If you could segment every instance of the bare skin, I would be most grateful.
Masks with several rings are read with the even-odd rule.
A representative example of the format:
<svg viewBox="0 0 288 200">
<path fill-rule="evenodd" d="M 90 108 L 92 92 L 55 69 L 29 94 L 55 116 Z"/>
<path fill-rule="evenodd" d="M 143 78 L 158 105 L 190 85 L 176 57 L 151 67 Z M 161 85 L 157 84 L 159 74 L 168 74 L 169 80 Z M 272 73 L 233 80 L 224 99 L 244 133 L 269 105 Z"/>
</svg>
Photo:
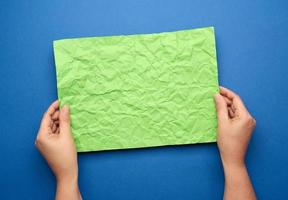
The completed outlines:
<svg viewBox="0 0 288 200">
<path fill-rule="evenodd" d="M 48 109 L 44 115 L 38 133 L 35 144 L 49 165 L 56 177 L 57 183 L 56 197 L 54 198 L 57 200 L 69 199 L 70 200 L 82 200 L 81 195 L 79 191 L 78 182 L 78 172 L 77 153 L 73 138 L 72 137 L 70 129 L 70 117 L 69 110 L 68 106 L 64 106 L 60 111 L 59 108 L 59 102 L 55 101 Z"/>
<path fill-rule="evenodd" d="M 245 163 L 245 157 L 248 145 L 256 122 L 246 109 L 240 97 L 233 92 L 220 86 L 220 93 L 217 93 L 214 98 L 217 110 L 218 120 L 217 143 L 220 153 L 224 169 L 225 177 L 225 185 L 224 200 L 255 200 L 256 196 L 247 171 Z M 49 165 L 55 175 L 57 181 L 56 200 L 68 199 L 71 200 L 82 200 L 78 185 L 78 172 L 77 153 L 73 138 L 71 134 L 70 125 L 70 117 L 68 105 L 59 110 L 59 102 L 55 101 L 50 106 L 44 115 L 38 133 L 35 144 Z"/>
<path fill-rule="evenodd" d="M 218 93 L 214 96 L 217 111 L 218 119 L 217 144 L 220 152 L 225 176 L 225 183 L 224 200 L 255 200 L 256 196 L 248 174 L 245 162 L 245 157 L 247 149 L 253 130 L 256 125 L 256 121 L 247 110 L 240 97 L 232 91 L 220 86 L 220 93 Z"/>
</svg>

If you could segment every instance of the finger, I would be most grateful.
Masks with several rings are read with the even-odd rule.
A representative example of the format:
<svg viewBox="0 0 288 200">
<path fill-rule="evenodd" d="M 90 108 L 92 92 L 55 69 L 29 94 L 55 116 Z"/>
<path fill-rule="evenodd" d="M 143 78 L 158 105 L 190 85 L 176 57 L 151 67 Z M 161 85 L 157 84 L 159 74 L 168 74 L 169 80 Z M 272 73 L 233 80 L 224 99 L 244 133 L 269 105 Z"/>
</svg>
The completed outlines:
<svg viewBox="0 0 288 200">
<path fill-rule="evenodd" d="M 223 96 L 228 106 L 231 106 L 232 105 L 232 101 L 228 98 L 224 96 Z"/>
<path fill-rule="evenodd" d="M 57 99 L 56 101 L 55 101 L 49 106 L 48 110 L 44 113 L 41 123 L 40 128 L 45 129 L 49 128 L 49 126 L 50 128 L 52 124 L 51 123 L 52 119 L 51 121 L 51 114 L 55 112 L 55 110 L 59 108 L 59 103 Z"/>
<path fill-rule="evenodd" d="M 60 111 L 59 117 L 59 121 L 60 135 L 66 135 L 71 134 L 70 131 L 70 115 L 69 108 L 66 104 Z"/>
<path fill-rule="evenodd" d="M 220 86 L 220 94 L 225 97 L 232 101 L 236 96 L 238 96 L 236 93 L 224 87 Z"/>
<path fill-rule="evenodd" d="M 230 107 L 228 107 L 228 111 L 229 115 L 230 118 L 234 118 L 235 116 L 235 114 L 232 108 Z"/>
<path fill-rule="evenodd" d="M 52 119 L 55 120 L 56 120 L 60 117 L 59 116 L 60 111 L 58 110 L 55 112 L 54 113 L 52 116 Z"/>
<path fill-rule="evenodd" d="M 231 104 L 231 108 L 235 114 L 236 111 L 236 108 L 234 104 Z"/>
<path fill-rule="evenodd" d="M 218 93 L 217 92 L 214 96 L 214 99 L 216 106 L 218 121 L 218 122 L 222 121 L 226 121 L 230 118 L 228 118 L 228 113 L 227 104 L 224 98 L 225 97 L 223 97 Z"/>
<path fill-rule="evenodd" d="M 55 113 L 55 110 L 56 112 L 59 108 L 59 101 L 57 100 L 53 102 L 49 107 L 46 113 L 47 114 L 51 116 Z"/>
<path fill-rule="evenodd" d="M 52 132 L 55 133 L 57 129 L 57 125 L 54 123 L 53 122 L 52 128 Z"/>
<path fill-rule="evenodd" d="M 56 127 L 55 134 L 58 134 L 59 132 L 59 126 L 57 124 Z"/>
<path fill-rule="evenodd" d="M 44 115 L 41 122 L 39 130 L 37 134 L 36 141 L 34 142 L 38 143 L 36 142 L 41 138 L 45 138 L 51 134 L 52 132 L 51 126 L 52 126 L 50 117 L 49 116 L 44 114 Z"/>
<path fill-rule="evenodd" d="M 240 115 L 248 113 L 248 112 L 243 102 L 239 96 L 240 95 L 238 95 L 234 92 L 224 87 L 220 87 L 220 94 L 226 97 L 232 101 L 232 106 L 231 106 L 233 109 L 235 113 Z"/>
</svg>

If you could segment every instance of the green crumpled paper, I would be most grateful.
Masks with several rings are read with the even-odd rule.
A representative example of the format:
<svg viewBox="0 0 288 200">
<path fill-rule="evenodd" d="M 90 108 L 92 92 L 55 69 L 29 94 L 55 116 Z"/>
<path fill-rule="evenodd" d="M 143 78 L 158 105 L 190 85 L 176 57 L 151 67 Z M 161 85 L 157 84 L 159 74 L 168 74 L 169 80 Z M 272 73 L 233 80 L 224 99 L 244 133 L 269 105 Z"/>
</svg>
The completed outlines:
<svg viewBox="0 0 288 200">
<path fill-rule="evenodd" d="M 119 149 L 212 142 L 216 141 L 216 129 L 217 125 L 215 108 L 212 96 L 218 91 L 218 80 L 214 31 L 213 27 L 199 29 L 151 34 L 81 38 L 77 39 L 67 39 L 54 41 L 54 51 L 56 64 L 58 95 L 61 106 L 67 103 L 70 107 L 72 132 L 75 140 L 78 152 Z"/>
</svg>

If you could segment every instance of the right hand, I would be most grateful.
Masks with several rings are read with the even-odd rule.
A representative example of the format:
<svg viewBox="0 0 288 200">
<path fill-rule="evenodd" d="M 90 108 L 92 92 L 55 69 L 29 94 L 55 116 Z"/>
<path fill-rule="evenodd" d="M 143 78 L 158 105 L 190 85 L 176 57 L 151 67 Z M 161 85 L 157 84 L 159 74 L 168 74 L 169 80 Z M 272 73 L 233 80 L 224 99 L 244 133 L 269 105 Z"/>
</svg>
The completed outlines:
<svg viewBox="0 0 288 200">
<path fill-rule="evenodd" d="M 38 133 L 35 143 L 37 147 L 41 153 L 48 163 L 55 175 L 58 181 L 64 181 L 62 180 L 72 181 L 72 180 L 76 181 L 78 177 L 77 153 L 73 138 L 71 133 L 70 126 L 70 118 L 69 109 L 66 104 L 61 110 L 59 107 L 59 101 L 55 101 L 48 109 L 44 115 Z"/>
<path fill-rule="evenodd" d="M 239 96 L 230 90 L 220 86 L 220 93 L 215 94 L 214 98 L 216 106 L 217 112 L 218 122 L 217 139 L 217 143 L 220 153 L 222 161 L 224 165 L 241 166 L 245 165 L 245 156 L 250 139 L 253 131 L 256 125 L 256 121 L 247 110 L 245 106 Z"/>
<path fill-rule="evenodd" d="M 56 101 L 51 104 L 47 111 L 44 115 L 38 133 L 35 143 L 37 147 L 41 153 L 48 163 L 55 175 L 57 180 L 56 200 L 61 199 L 78 200 L 82 200 L 78 185 L 78 173 L 77 152 L 75 144 L 71 133 L 70 124 L 70 116 L 69 109 L 67 105 L 60 109 L 59 107 L 59 103 L 60 102 Z"/>
</svg>

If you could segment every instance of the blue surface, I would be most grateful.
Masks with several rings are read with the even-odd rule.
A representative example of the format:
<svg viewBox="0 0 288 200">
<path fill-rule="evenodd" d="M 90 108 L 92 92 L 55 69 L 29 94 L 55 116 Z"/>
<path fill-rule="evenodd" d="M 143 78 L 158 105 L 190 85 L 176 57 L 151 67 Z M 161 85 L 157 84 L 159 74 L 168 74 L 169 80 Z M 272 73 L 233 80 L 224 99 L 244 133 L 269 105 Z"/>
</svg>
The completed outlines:
<svg viewBox="0 0 288 200">
<path fill-rule="evenodd" d="M 243 98 L 248 107 L 257 120 L 257 127 L 251 143 L 247 159 L 249 171 L 259 199 L 285 199 L 288 195 L 287 185 L 288 179 L 288 133 L 287 129 L 288 117 L 288 62 L 288 2 L 278 0 L 234 1 L 196 0 L 177 0 L 173 1 L 163 0 L 138 1 L 132 0 L 113 1 L 109 0 L 96 1 L 88 0 L 83 1 L 51 0 L 47 1 L 31 0 L 27 1 L 1 0 L 0 5 L 0 129 L 0 199 L 53 199 L 55 187 L 54 177 L 43 159 L 34 146 L 34 141 L 42 114 L 50 103 L 57 98 L 55 69 L 52 46 L 52 41 L 61 38 L 161 32 L 195 28 L 214 25 L 216 32 L 220 83 L 238 92 Z M 131 150 L 79 154 L 80 186 L 84 199 L 108 200 L 112 199 L 139 200 L 155 200 L 222 199 L 223 191 L 223 174 L 216 144 L 206 144 Z"/>
</svg>

